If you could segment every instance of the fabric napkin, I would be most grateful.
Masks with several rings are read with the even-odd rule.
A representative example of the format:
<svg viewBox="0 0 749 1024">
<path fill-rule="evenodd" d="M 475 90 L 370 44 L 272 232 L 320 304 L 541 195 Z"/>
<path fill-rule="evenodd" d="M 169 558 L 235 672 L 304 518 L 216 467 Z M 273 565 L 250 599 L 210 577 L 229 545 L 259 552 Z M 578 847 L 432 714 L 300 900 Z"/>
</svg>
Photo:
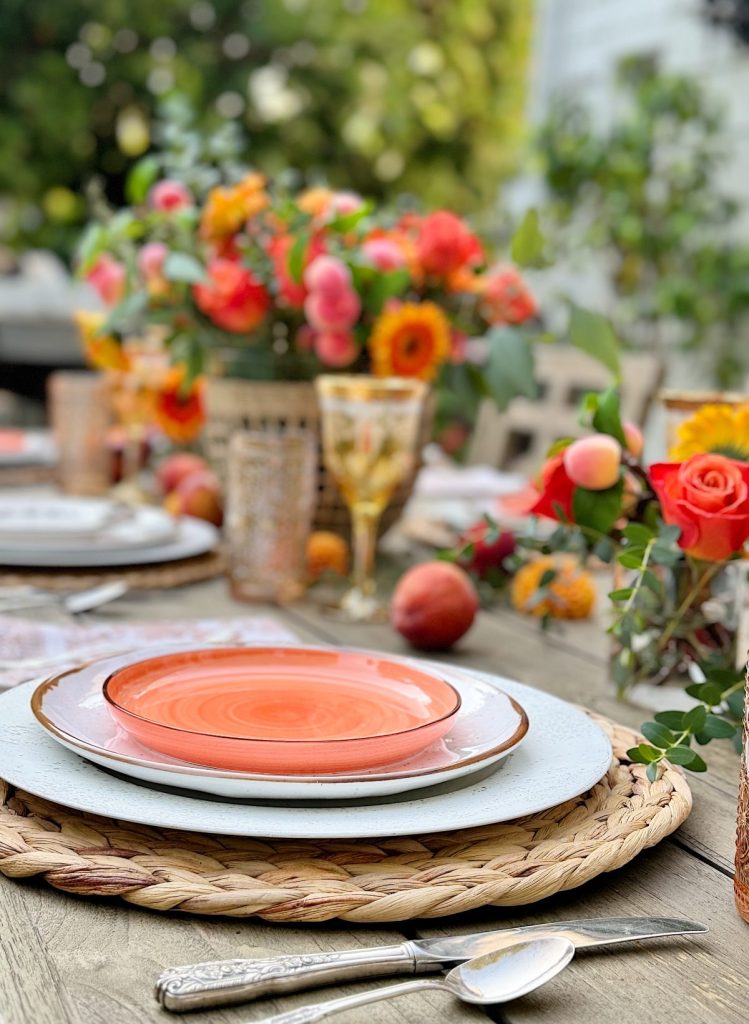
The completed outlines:
<svg viewBox="0 0 749 1024">
<path fill-rule="evenodd" d="M 251 616 L 226 619 L 208 619 L 64 626 L 38 623 L 8 615 L 0 616 L 0 660 L 52 657 L 71 650 L 71 661 L 61 660 L 49 668 L 0 669 L 0 689 L 5 689 L 40 675 L 48 675 L 71 666 L 77 662 L 76 652 L 83 648 L 94 648 L 105 656 L 106 651 L 119 652 L 131 647 L 144 649 L 151 645 L 178 643 L 218 642 L 223 643 L 286 643 L 298 641 L 298 637 L 277 620 L 269 616 Z"/>
</svg>

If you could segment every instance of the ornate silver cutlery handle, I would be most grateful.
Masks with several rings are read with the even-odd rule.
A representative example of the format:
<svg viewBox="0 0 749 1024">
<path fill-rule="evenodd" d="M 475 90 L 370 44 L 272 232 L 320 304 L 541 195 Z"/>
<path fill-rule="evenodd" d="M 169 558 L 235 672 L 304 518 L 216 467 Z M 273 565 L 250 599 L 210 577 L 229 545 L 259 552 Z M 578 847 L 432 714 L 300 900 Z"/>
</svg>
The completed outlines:
<svg viewBox="0 0 749 1024">
<path fill-rule="evenodd" d="M 313 954 L 277 956 L 265 959 L 238 959 L 195 964 L 166 969 L 158 978 L 155 989 L 155 997 L 167 1009 L 178 1012 L 218 1005 L 227 1005 L 344 981 L 400 973 L 415 973 L 416 961 L 408 943 L 386 947 Z"/>
</svg>

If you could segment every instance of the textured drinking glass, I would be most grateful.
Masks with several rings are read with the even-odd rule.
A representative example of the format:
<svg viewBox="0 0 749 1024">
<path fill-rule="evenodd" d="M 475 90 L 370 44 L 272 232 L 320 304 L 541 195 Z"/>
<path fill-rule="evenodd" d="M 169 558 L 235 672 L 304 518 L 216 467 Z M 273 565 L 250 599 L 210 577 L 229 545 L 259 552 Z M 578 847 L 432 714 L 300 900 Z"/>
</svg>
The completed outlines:
<svg viewBox="0 0 749 1024">
<path fill-rule="evenodd" d="M 304 590 L 306 569 L 306 550 L 317 494 L 317 448 L 315 436 L 308 432 L 239 431 L 231 437 L 228 454 L 225 532 L 229 557 L 229 576 L 232 595 L 240 600 L 286 603 L 298 597 Z"/>
<path fill-rule="evenodd" d="M 362 375 L 324 375 L 316 380 L 322 415 L 323 452 L 326 465 L 336 480 L 352 516 L 354 562 L 352 587 L 341 601 L 340 611 L 355 622 L 377 618 L 381 610 L 377 602 L 374 569 L 378 523 L 397 486 L 409 472 L 414 464 L 419 426 L 427 387 L 421 380 L 404 378 L 380 378 Z"/>
<path fill-rule="evenodd" d="M 106 439 L 112 422 L 112 409 L 109 385 L 104 375 L 82 371 L 58 371 L 51 375 L 48 382 L 48 406 L 49 418 L 58 448 L 58 469 L 60 487 L 68 493 L 78 495 L 100 495 L 107 491 L 111 482 L 111 456 Z"/>
</svg>

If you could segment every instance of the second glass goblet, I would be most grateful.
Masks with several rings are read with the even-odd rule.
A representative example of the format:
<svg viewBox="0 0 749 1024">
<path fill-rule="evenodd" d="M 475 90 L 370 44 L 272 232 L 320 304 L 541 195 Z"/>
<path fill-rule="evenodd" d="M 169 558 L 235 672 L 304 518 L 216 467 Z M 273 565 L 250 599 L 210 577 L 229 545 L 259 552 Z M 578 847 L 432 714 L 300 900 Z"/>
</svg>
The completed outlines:
<svg viewBox="0 0 749 1024">
<path fill-rule="evenodd" d="M 339 486 L 352 517 L 353 541 L 353 585 L 342 599 L 339 610 L 344 617 L 354 621 L 372 620 L 381 617 L 382 609 L 377 600 L 374 566 L 379 521 L 397 486 L 411 470 L 415 460 L 418 434 L 427 387 L 422 380 L 407 378 L 381 378 L 364 375 L 324 375 L 317 378 L 316 384 L 321 406 L 324 462 Z"/>
</svg>

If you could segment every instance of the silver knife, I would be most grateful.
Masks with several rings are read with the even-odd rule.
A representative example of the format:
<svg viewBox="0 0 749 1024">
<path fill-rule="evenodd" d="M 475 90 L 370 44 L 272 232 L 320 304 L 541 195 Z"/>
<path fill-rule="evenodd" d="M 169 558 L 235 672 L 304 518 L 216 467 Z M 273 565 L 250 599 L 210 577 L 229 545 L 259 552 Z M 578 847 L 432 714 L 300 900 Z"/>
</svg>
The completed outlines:
<svg viewBox="0 0 749 1024">
<path fill-rule="evenodd" d="M 155 987 L 155 998 L 167 1009 L 178 1012 L 249 1001 L 259 998 L 358 979 L 384 975 L 425 973 L 507 947 L 529 936 L 561 936 L 573 942 L 576 949 L 658 937 L 708 932 L 707 926 L 686 920 L 646 917 L 621 917 L 572 920 L 481 932 L 463 936 L 410 940 L 397 945 L 321 953 L 277 956 L 265 959 L 238 959 L 208 962 L 170 968 L 160 974 Z"/>
</svg>

